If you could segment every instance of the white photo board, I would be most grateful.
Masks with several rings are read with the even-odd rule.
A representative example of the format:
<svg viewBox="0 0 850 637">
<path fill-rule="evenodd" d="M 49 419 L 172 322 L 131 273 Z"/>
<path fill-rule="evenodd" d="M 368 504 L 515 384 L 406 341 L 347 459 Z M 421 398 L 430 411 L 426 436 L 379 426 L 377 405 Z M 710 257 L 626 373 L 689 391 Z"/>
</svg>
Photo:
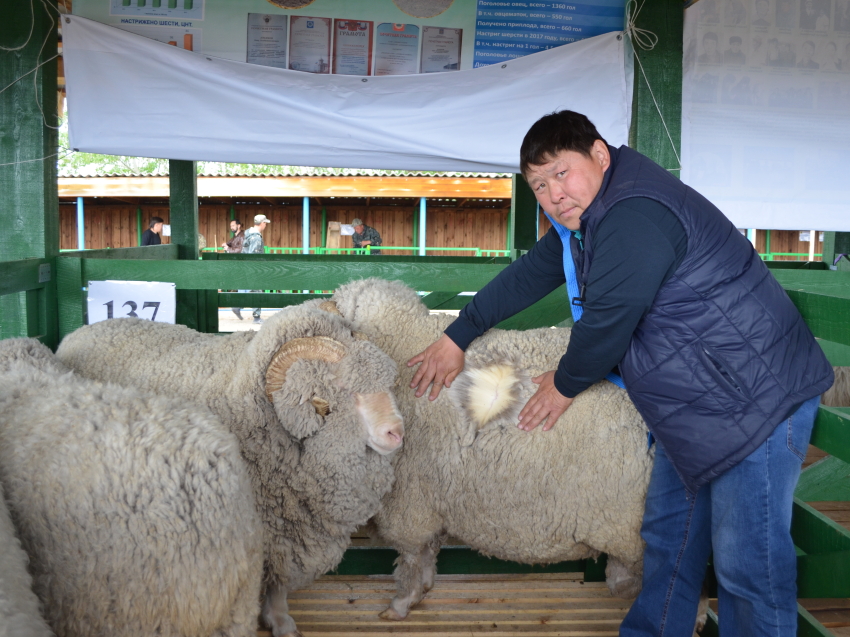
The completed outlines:
<svg viewBox="0 0 850 637">
<path fill-rule="evenodd" d="M 174 324 L 176 311 L 176 284 L 166 282 L 107 281 L 89 281 L 87 298 L 88 324 L 116 318 L 134 317 L 159 322 Z"/>
</svg>

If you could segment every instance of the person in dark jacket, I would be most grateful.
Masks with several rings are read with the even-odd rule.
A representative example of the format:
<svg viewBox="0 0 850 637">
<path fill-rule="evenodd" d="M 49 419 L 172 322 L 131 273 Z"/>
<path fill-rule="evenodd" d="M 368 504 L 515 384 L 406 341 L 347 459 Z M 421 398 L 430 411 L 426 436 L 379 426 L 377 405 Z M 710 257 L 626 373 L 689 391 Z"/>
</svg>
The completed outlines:
<svg viewBox="0 0 850 637">
<path fill-rule="evenodd" d="M 568 348 L 557 368 L 532 380 L 541 387 L 519 413 L 519 429 L 551 428 L 580 392 L 604 377 L 625 387 L 657 442 L 642 531 L 645 542 L 643 588 L 620 628 L 622 636 L 691 635 L 707 563 L 711 550 L 719 586 L 721 634 L 791 636 L 796 634 L 796 556 L 790 533 L 792 499 L 821 395 L 833 382 L 832 369 L 794 305 L 746 239 L 713 204 L 647 158 L 627 147 L 609 147 L 589 120 L 576 112 L 563 111 L 542 117 L 528 132 L 521 147 L 521 170 L 553 226 L 528 254 L 514 262 L 479 292 L 437 341 L 407 363 L 420 366 L 410 384 L 421 397 L 431 384 L 431 400 L 463 370 L 464 350 L 475 337 L 566 283 L 576 320 Z"/>
<path fill-rule="evenodd" d="M 351 222 L 355 233 L 351 236 L 354 248 L 363 248 L 370 245 L 373 248 L 369 254 L 376 255 L 381 254 L 381 250 L 373 249 L 383 244 L 380 234 L 373 228 L 364 224 L 361 219 L 356 218 Z"/>
<path fill-rule="evenodd" d="M 244 236 L 243 224 L 239 220 L 231 219 L 230 224 L 230 228 L 234 235 L 230 241 L 226 242 L 222 245 L 226 253 L 241 253 L 243 248 Z M 241 314 L 241 308 L 233 307 L 230 309 L 240 321 L 244 319 Z M 239 292 L 246 292 L 249 290 L 239 290 Z"/>
<path fill-rule="evenodd" d="M 157 216 L 153 216 L 150 220 L 149 228 L 143 232 L 141 239 L 141 246 L 146 246 L 161 245 L 161 238 L 160 234 L 164 223 L 163 219 Z"/>
</svg>

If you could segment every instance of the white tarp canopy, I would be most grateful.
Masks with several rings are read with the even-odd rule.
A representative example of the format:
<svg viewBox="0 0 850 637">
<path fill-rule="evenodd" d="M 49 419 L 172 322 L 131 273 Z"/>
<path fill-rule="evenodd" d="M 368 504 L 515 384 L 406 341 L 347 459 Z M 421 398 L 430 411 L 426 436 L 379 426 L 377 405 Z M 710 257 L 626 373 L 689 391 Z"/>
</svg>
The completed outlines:
<svg viewBox="0 0 850 637">
<path fill-rule="evenodd" d="M 627 143 L 631 111 L 631 83 L 624 64 L 624 39 L 621 33 L 610 33 L 499 64 L 472 70 L 418 75 L 370 77 L 310 74 L 243 63 L 187 51 L 77 16 L 63 18 L 63 40 L 71 148 L 81 151 L 117 155 L 262 164 L 441 171 L 518 172 L 520 143 L 527 129 L 543 114 L 566 108 L 587 114 L 608 142 L 616 146 Z"/>
</svg>

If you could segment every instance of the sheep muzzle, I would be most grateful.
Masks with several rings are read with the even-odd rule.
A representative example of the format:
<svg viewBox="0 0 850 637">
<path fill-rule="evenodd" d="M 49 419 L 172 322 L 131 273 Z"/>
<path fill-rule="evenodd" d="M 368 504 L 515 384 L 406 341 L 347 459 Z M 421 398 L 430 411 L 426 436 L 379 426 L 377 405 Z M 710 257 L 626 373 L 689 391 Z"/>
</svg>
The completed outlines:
<svg viewBox="0 0 850 637">
<path fill-rule="evenodd" d="M 381 455 L 389 454 L 399 448 L 402 444 L 404 433 L 403 421 L 393 397 L 390 393 L 384 392 L 367 394 L 355 394 L 356 407 L 367 435 L 367 445 Z"/>
</svg>

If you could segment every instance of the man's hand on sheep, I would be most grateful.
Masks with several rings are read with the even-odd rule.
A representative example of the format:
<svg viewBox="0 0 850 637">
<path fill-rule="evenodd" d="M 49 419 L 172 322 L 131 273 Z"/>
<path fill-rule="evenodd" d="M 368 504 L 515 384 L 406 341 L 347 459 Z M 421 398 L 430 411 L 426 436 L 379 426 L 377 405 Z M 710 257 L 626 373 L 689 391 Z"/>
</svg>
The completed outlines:
<svg viewBox="0 0 850 637">
<path fill-rule="evenodd" d="M 523 408 L 520 413 L 518 427 L 525 431 L 531 431 L 544 421 L 543 431 L 549 431 L 558 419 L 572 403 L 574 399 L 563 396 L 554 385 L 554 379 L 555 371 L 549 371 L 531 380 L 540 386 L 537 391 Z"/>
<path fill-rule="evenodd" d="M 427 390 L 429 385 L 433 386 L 428 400 L 436 400 L 443 386 L 450 387 L 452 382 L 463 369 L 464 365 L 464 352 L 444 333 L 440 338 L 423 351 L 412 358 L 407 363 L 407 367 L 422 363 L 413 378 L 410 387 L 416 388 L 415 397 L 421 397 Z"/>
</svg>

